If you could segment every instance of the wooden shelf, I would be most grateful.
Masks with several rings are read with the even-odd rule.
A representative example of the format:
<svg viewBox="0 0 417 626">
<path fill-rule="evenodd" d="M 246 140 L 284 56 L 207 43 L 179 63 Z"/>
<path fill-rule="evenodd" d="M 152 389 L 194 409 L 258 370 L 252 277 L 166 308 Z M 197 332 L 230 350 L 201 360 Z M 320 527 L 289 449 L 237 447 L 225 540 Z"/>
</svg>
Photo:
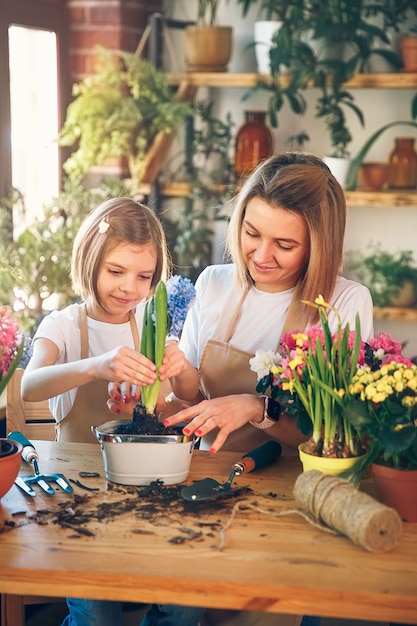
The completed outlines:
<svg viewBox="0 0 417 626">
<path fill-rule="evenodd" d="M 417 207 L 417 191 L 398 191 L 394 192 L 390 191 L 384 192 L 368 192 L 357 190 L 359 191 L 353 191 L 345 192 L 345 195 L 348 206 L 369 206 L 382 208 L 385 207 L 397 207 L 401 206 L 413 208 Z"/>
<path fill-rule="evenodd" d="M 417 322 L 417 308 L 386 307 L 374 307 L 374 319 L 383 320 L 389 320 L 405 322 Z"/>
<path fill-rule="evenodd" d="M 348 205 L 353 207 L 358 206 L 385 207 L 402 206 L 413 208 L 417 208 L 417 190 L 410 192 L 375 192 L 353 191 L 345 192 L 346 199 Z M 160 188 L 160 193 L 163 197 L 180 198 L 190 197 L 192 193 L 191 183 L 178 181 L 174 182 L 161 183 Z M 149 195 L 150 191 L 150 185 L 142 184 L 136 191 L 144 195 Z M 215 185 L 214 190 L 220 193 L 225 190 L 223 185 Z"/>
<path fill-rule="evenodd" d="M 254 87 L 261 82 L 267 83 L 271 83 L 271 77 L 265 74 L 251 73 L 207 72 L 187 72 L 179 74 L 171 74 L 167 77 L 172 85 L 178 85 L 186 83 L 195 87 L 228 88 L 238 88 L 249 89 Z M 351 80 L 345 83 L 346 88 L 412 89 L 417 87 L 417 73 L 386 73 L 358 74 Z M 280 80 L 284 85 L 288 81 L 285 74 L 280 74 Z"/>
</svg>

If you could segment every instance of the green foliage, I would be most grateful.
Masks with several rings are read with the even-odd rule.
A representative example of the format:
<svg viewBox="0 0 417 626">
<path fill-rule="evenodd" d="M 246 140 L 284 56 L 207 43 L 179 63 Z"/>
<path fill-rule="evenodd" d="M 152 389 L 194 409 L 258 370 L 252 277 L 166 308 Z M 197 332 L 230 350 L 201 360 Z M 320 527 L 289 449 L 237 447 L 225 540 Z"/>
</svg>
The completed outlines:
<svg viewBox="0 0 417 626">
<path fill-rule="evenodd" d="M 413 259 L 413 252 L 410 250 L 403 250 L 394 254 L 386 251 L 381 248 L 380 244 L 374 244 L 370 246 L 370 254 L 366 255 L 359 251 L 349 251 L 347 259 L 347 268 L 353 272 L 357 279 L 369 287 L 375 306 L 388 306 L 391 302 L 399 293 L 405 281 L 412 281 L 417 294 L 417 267 Z"/>
<path fill-rule="evenodd" d="M 348 156 L 352 136 L 346 118 L 346 110 L 353 111 L 363 127 L 365 118 L 345 85 L 356 73 L 362 71 L 371 55 L 380 55 L 397 67 L 401 66 L 400 56 L 394 51 L 388 51 L 381 45 L 389 42 L 386 32 L 386 27 L 406 21 L 407 11 L 417 9 L 411 1 L 400 2 L 396 13 L 396 3 L 391 0 L 382 0 L 366 3 L 360 0 L 237 0 L 242 7 L 242 13 L 245 17 L 253 4 L 258 8 L 261 19 L 275 19 L 283 23 L 273 38 L 273 46 L 270 52 L 271 66 L 271 76 L 269 81 L 261 81 L 248 95 L 257 90 L 262 89 L 272 92 L 268 102 L 269 119 L 273 127 L 279 126 L 278 115 L 285 104 L 296 114 L 303 114 L 307 108 L 303 92 L 311 84 L 319 89 L 316 111 L 317 117 L 323 118 L 329 134 L 334 156 Z M 384 17 L 384 26 L 377 26 L 371 18 Z M 417 96 L 414 106 L 417 116 Z M 322 49 L 317 53 L 317 45 Z"/>
<path fill-rule="evenodd" d="M 100 189 L 88 189 L 79 182 L 73 181 L 67 182 L 62 193 L 44 208 L 44 219 L 38 219 L 13 240 L 1 230 L 0 239 L 0 258 L 8 261 L 0 263 L 0 303 L 10 305 L 18 302 L 19 308 L 16 314 L 23 328 L 29 332 L 33 330 L 40 319 L 45 313 L 43 306 L 43 301 L 54 293 L 57 298 L 58 306 L 62 307 L 70 303 L 74 298 L 69 276 L 69 271 L 73 240 L 83 219 L 91 210 L 105 199 L 121 195 L 129 196 L 131 192 L 119 181 L 111 179 L 103 181 Z M 10 215 L 10 204 L 20 197 L 15 193 L 0 202 L 0 224 Z"/>
<path fill-rule="evenodd" d="M 142 174 L 146 154 L 159 130 L 169 133 L 177 130 L 191 110 L 189 105 L 176 99 L 164 73 L 156 69 L 152 63 L 131 53 L 123 51 L 111 51 L 99 47 L 99 68 L 95 74 L 74 85 L 73 90 L 74 99 L 69 106 L 64 124 L 59 135 L 59 142 L 61 146 L 77 147 L 64 164 L 64 168 L 70 176 L 82 176 L 94 165 L 100 165 L 108 159 L 126 157 L 136 162 L 138 180 Z"/>
</svg>

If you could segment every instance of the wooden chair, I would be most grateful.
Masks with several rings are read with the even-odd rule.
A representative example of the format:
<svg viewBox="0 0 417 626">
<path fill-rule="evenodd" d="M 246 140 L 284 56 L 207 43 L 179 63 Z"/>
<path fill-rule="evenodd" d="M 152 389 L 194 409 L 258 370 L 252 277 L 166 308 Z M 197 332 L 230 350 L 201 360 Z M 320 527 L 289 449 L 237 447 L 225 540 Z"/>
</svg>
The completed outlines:
<svg viewBox="0 0 417 626">
<path fill-rule="evenodd" d="M 20 389 L 23 369 L 17 368 L 14 373 L 7 387 L 6 398 L 6 435 L 13 431 L 21 431 L 28 439 L 55 440 L 55 421 L 49 409 L 48 401 L 36 402 L 26 402 L 22 399 Z M 25 609 L 26 605 L 43 604 L 62 601 L 58 598 L 34 596 L 22 596 L 1 594 L 1 626 L 25 626 Z"/>
</svg>

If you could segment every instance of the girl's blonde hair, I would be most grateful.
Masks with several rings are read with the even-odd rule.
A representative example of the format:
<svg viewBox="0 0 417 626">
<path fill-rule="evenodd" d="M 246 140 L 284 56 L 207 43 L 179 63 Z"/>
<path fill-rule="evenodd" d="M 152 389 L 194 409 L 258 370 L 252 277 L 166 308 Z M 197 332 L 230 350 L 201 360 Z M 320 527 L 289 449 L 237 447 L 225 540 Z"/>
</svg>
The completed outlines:
<svg viewBox="0 0 417 626">
<path fill-rule="evenodd" d="M 71 264 L 71 278 L 74 291 L 84 300 L 93 298 L 96 305 L 101 306 L 97 290 L 97 282 L 99 270 L 105 256 L 120 244 L 129 243 L 137 245 L 152 244 L 156 257 L 156 269 L 152 278 L 151 289 L 154 289 L 159 280 L 165 280 L 169 277 L 170 265 L 170 260 L 164 232 L 160 221 L 154 212 L 148 207 L 129 198 L 120 197 L 105 201 L 93 210 L 84 220 L 74 240 Z"/>
<path fill-rule="evenodd" d="M 296 287 L 295 297 L 299 300 L 314 300 L 320 293 L 328 302 L 333 292 L 337 277 L 342 268 L 344 239 L 346 222 L 346 204 L 343 189 L 321 159 L 311 154 L 296 152 L 286 152 L 272 157 L 261 163 L 245 182 L 236 198 L 228 230 L 226 246 L 229 257 L 235 263 L 238 283 L 242 290 L 253 284 L 242 253 L 241 238 L 241 231 L 247 205 L 252 198 L 259 197 L 271 206 L 287 210 L 302 217 L 307 229 L 309 240 L 309 252 L 303 273 Z M 305 307 L 305 311 L 309 314 L 311 322 L 316 322 L 318 317 L 314 309 Z"/>
</svg>

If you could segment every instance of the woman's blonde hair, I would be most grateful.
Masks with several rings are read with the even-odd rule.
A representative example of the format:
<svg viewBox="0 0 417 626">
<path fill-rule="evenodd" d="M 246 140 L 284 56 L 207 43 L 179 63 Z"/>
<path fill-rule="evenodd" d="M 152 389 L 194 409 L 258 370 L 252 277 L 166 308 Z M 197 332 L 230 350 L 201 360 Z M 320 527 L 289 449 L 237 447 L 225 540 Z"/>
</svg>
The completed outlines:
<svg viewBox="0 0 417 626">
<path fill-rule="evenodd" d="M 84 300 L 92 298 L 96 304 L 101 307 L 97 289 L 97 282 L 99 270 L 105 256 L 120 244 L 129 243 L 137 245 L 152 244 L 156 257 L 156 267 L 150 288 L 154 289 L 159 280 L 167 280 L 170 269 L 170 260 L 164 232 L 160 221 L 154 212 L 148 207 L 129 198 L 120 197 L 105 201 L 93 210 L 84 220 L 74 240 L 71 264 L 71 278 L 74 291 Z"/>
<path fill-rule="evenodd" d="M 301 216 L 306 226 L 309 239 L 309 252 L 303 273 L 296 287 L 295 297 L 299 300 L 314 300 L 320 293 L 327 302 L 333 292 L 337 277 L 342 268 L 344 239 L 346 222 L 346 204 L 343 189 L 321 159 L 311 154 L 296 152 L 285 152 L 270 158 L 260 164 L 244 183 L 236 198 L 228 230 L 226 246 L 229 257 L 235 263 L 238 283 L 242 290 L 253 284 L 242 253 L 241 238 L 241 231 L 247 205 L 252 198 L 259 197 L 273 207 L 278 207 Z M 318 321 L 313 308 L 311 309 L 310 321 Z"/>
</svg>

